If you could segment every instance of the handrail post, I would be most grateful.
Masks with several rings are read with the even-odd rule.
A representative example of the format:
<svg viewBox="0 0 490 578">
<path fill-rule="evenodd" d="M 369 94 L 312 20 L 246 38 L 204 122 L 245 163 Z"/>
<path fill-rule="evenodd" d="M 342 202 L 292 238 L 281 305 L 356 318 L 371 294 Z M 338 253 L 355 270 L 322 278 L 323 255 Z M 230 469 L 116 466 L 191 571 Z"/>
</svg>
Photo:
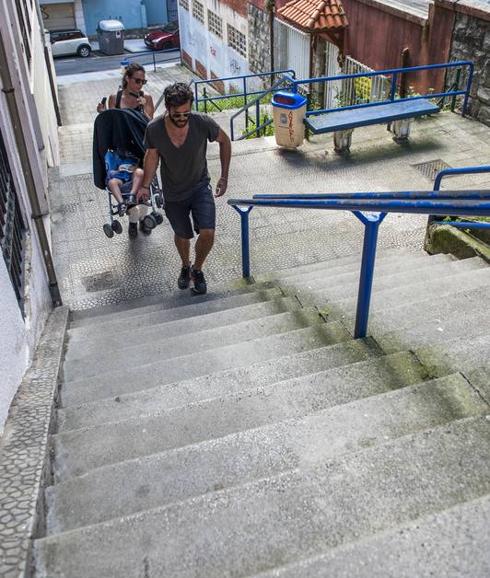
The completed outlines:
<svg viewBox="0 0 490 578">
<path fill-rule="evenodd" d="M 235 210 L 237 211 L 240 216 L 241 222 L 241 233 L 242 255 L 242 278 L 250 278 L 250 259 L 249 236 L 249 214 L 253 208 L 253 206 L 242 207 L 237 205 L 232 205 Z"/>
<path fill-rule="evenodd" d="M 453 85 L 455 90 L 458 91 L 459 89 L 461 73 L 461 69 L 457 69 L 456 73 L 456 77 L 455 84 Z M 451 100 L 451 112 L 455 112 L 456 100 L 457 96 L 455 95 L 454 94 Z"/>
<path fill-rule="evenodd" d="M 465 116 L 467 112 L 468 104 L 473 78 L 474 71 L 474 67 L 473 63 L 469 63 L 469 74 L 464 101 L 463 104 L 462 114 L 463 118 Z"/>
<path fill-rule="evenodd" d="M 206 115 L 208 113 L 207 106 L 207 101 L 208 103 L 207 96 L 207 91 L 205 86 L 203 90 L 204 102 L 204 111 Z"/>
<path fill-rule="evenodd" d="M 352 212 L 364 224 L 365 229 L 359 287 L 354 338 L 366 338 L 374 273 L 378 234 L 379 226 L 385 218 L 386 213 L 370 214 L 363 213 L 359 211 Z"/>
<path fill-rule="evenodd" d="M 258 99 L 256 102 L 256 137 L 260 137 L 260 129 L 258 128 L 260 125 L 260 102 Z"/>
<path fill-rule="evenodd" d="M 391 89 L 390 94 L 390 100 L 393 101 L 395 100 L 396 90 L 397 72 L 394 72 L 392 75 Z"/>
<path fill-rule="evenodd" d="M 194 102 L 195 106 L 195 110 L 198 111 L 199 96 L 198 89 L 198 82 L 195 82 L 194 86 L 195 94 L 195 98 Z"/>
</svg>

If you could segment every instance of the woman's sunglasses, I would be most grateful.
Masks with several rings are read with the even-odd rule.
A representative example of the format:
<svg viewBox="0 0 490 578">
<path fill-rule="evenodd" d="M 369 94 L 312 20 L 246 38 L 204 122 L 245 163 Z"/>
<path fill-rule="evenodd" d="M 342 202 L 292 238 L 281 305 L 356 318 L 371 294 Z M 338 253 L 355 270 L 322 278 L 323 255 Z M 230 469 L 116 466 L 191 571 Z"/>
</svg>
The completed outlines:
<svg viewBox="0 0 490 578">
<path fill-rule="evenodd" d="M 139 85 L 144 85 L 148 82 L 147 81 L 146 79 L 135 78 L 132 78 L 133 81 Z"/>
</svg>

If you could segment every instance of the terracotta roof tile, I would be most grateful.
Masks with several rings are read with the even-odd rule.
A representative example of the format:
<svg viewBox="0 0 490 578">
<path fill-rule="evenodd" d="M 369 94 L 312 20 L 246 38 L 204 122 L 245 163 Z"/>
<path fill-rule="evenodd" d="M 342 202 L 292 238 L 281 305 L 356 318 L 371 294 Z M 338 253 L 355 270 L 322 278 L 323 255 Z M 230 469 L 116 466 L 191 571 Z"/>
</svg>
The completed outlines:
<svg viewBox="0 0 490 578">
<path fill-rule="evenodd" d="M 280 16 L 304 29 L 315 31 L 334 30 L 344 28 L 348 26 L 348 20 L 342 5 L 341 0 L 292 0 L 281 8 L 278 12 Z"/>
</svg>

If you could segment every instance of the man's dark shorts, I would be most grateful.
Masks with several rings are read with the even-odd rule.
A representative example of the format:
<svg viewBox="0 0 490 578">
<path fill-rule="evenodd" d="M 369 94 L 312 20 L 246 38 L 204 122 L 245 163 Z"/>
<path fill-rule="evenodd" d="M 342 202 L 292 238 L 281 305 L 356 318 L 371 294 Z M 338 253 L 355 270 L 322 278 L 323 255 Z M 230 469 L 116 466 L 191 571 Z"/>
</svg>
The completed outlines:
<svg viewBox="0 0 490 578">
<path fill-rule="evenodd" d="M 207 182 L 196 188 L 191 197 L 182 201 L 165 201 L 165 212 L 175 234 L 179 237 L 187 239 L 193 238 L 193 228 L 197 235 L 201 229 L 215 229 L 216 214 L 214 198 L 210 184 Z"/>
</svg>

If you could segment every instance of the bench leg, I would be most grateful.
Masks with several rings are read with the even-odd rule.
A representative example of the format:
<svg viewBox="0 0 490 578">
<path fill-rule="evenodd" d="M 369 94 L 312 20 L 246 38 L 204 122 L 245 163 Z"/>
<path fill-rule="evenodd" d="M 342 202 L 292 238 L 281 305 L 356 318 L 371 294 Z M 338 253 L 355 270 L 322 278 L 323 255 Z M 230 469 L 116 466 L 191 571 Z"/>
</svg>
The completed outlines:
<svg viewBox="0 0 490 578">
<path fill-rule="evenodd" d="M 410 133 L 411 124 L 413 119 L 403 119 L 401 120 L 393 121 L 392 128 L 394 134 L 393 141 L 402 143 L 408 140 Z"/>
<path fill-rule="evenodd" d="M 334 132 L 334 148 L 335 152 L 340 154 L 342 153 L 349 152 L 351 144 L 352 138 L 353 129 L 346 129 L 348 130 L 338 131 Z"/>
</svg>

